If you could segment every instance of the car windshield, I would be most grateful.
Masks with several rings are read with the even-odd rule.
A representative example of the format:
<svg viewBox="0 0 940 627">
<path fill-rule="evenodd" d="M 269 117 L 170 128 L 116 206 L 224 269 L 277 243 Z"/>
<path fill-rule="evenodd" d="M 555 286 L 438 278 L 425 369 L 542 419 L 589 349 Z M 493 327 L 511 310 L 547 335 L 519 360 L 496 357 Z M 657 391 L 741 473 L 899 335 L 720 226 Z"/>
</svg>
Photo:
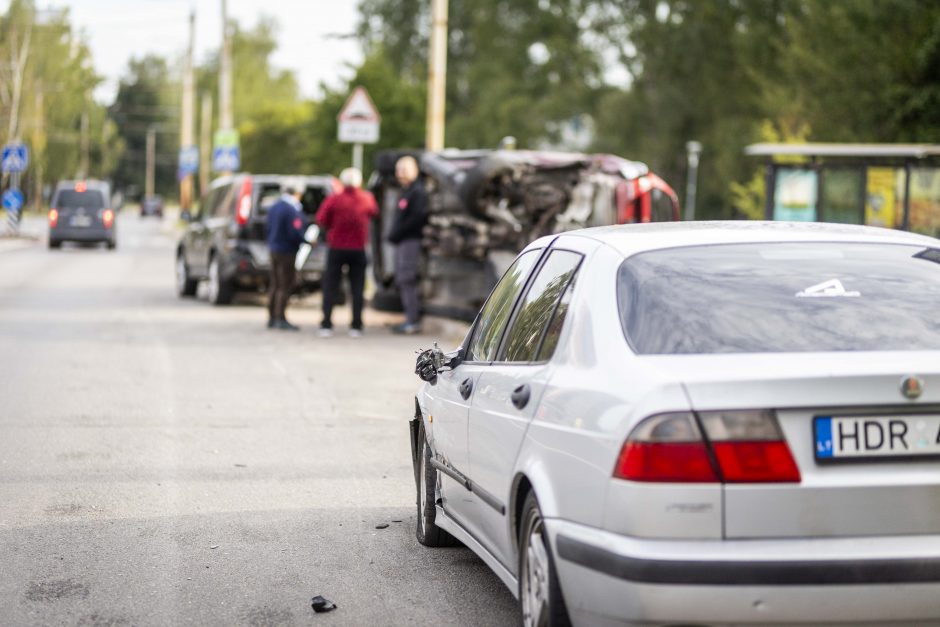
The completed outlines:
<svg viewBox="0 0 940 627">
<path fill-rule="evenodd" d="M 61 190 L 57 195 L 56 199 L 53 204 L 59 208 L 74 208 L 97 209 L 104 208 L 104 199 L 101 192 L 93 190 L 80 191 L 72 190 Z"/>
<path fill-rule="evenodd" d="M 624 261 L 618 272 L 618 302 L 623 331 L 638 354 L 681 354 L 896 350 L 940 350 L 940 249 L 898 245 L 855 243 L 764 243 L 704 246 L 669 249 L 638 254 Z"/>
</svg>

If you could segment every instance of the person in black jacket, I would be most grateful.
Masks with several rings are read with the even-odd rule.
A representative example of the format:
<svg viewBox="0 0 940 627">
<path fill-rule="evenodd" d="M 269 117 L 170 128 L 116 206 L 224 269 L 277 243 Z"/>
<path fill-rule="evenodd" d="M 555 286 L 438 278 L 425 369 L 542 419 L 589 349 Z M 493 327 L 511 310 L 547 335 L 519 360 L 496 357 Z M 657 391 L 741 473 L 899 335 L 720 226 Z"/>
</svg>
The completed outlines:
<svg viewBox="0 0 940 627">
<path fill-rule="evenodd" d="M 271 206 L 266 216 L 266 227 L 267 243 L 270 253 L 271 275 L 268 328 L 297 331 L 298 327 L 288 322 L 285 315 L 286 307 L 295 283 L 295 260 L 297 252 L 304 239 L 305 222 L 300 201 L 305 190 L 306 184 L 303 178 L 293 177 L 283 182 L 283 194 L 278 201 Z"/>
<path fill-rule="evenodd" d="M 418 274 L 422 250 L 421 239 L 428 215 L 428 196 L 423 184 L 419 177 L 419 168 L 416 160 L 410 156 L 404 156 L 396 162 L 396 176 L 402 188 L 402 194 L 387 239 L 396 246 L 395 255 L 395 281 L 398 288 L 406 316 L 405 322 L 392 328 L 393 332 L 401 334 L 416 334 L 421 332 L 420 323 L 421 306 L 419 297 Z"/>
</svg>

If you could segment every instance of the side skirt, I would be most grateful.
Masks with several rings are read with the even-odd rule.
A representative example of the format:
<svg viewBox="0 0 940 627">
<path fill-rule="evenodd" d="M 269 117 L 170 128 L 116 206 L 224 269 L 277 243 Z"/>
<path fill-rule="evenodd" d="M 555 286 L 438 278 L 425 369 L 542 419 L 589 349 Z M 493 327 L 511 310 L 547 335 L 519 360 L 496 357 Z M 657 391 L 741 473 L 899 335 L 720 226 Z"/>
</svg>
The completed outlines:
<svg viewBox="0 0 940 627">
<path fill-rule="evenodd" d="M 455 537 L 487 564 L 492 571 L 500 578 L 514 596 L 518 600 L 518 581 L 488 550 L 446 514 L 441 506 L 437 504 L 435 524 Z"/>
</svg>

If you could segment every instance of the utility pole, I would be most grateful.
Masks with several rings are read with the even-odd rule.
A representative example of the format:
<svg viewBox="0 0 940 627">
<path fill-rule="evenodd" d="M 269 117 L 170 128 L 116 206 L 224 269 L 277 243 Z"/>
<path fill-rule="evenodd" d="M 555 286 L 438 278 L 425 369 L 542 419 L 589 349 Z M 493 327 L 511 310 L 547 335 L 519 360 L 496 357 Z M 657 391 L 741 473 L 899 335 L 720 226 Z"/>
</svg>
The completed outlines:
<svg viewBox="0 0 940 627">
<path fill-rule="evenodd" d="M 199 171 L 200 185 L 199 190 L 201 195 L 205 195 L 208 189 L 210 176 L 211 138 L 212 109 L 213 105 L 211 93 L 203 93 L 201 101 L 200 138 L 200 154 Z"/>
<path fill-rule="evenodd" d="M 145 199 L 154 195 L 154 180 L 155 158 L 155 128 L 152 124 L 148 129 L 146 137 L 146 162 L 145 185 Z"/>
<path fill-rule="evenodd" d="M 687 221 L 691 221 L 695 219 L 695 210 L 697 186 L 697 174 L 699 162 L 699 157 L 702 150 L 702 144 L 696 141 L 690 141 L 686 143 L 688 168 L 687 176 L 686 199 L 684 219 Z"/>
<path fill-rule="evenodd" d="M 181 124 L 180 147 L 181 152 L 194 146 L 194 75 L 193 60 L 195 29 L 195 12 L 191 11 L 189 18 L 189 44 L 185 64 L 183 80 L 183 97 L 181 109 Z M 181 211 L 191 211 L 193 195 L 193 175 L 189 172 L 185 172 L 180 181 L 180 205 Z"/>
<path fill-rule="evenodd" d="M 35 212 L 41 211 L 43 184 L 43 166 L 46 142 L 45 130 L 44 91 L 42 82 L 37 82 L 36 86 L 34 108 L 35 122 L 33 128 L 32 146 L 33 154 L 33 204 Z"/>
<path fill-rule="evenodd" d="M 80 150 L 79 179 L 85 179 L 89 177 L 89 151 L 90 147 L 89 128 L 89 118 L 87 110 L 87 99 L 86 102 L 86 109 L 81 113 Z"/>
<path fill-rule="evenodd" d="M 227 10 L 227 0 L 221 0 L 223 35 L 223 41 L 220 59 L 219 82 L 220 130 L 229 133 L 233 132 L 234 126 L 232 96 L 232 58 L 231 41 Z M 222 175 L 231 174 L 231 171 L 222 171 Z"/>
<path fill-rule="evenodd" d="M 426 132 L 426 149 L 432 151 L 442 150 L 444 146 L 445 117 L 446 75 L 448 27 L 448 0 L 432 0 L 432 28 L 430 41 Z"/>
</svg>

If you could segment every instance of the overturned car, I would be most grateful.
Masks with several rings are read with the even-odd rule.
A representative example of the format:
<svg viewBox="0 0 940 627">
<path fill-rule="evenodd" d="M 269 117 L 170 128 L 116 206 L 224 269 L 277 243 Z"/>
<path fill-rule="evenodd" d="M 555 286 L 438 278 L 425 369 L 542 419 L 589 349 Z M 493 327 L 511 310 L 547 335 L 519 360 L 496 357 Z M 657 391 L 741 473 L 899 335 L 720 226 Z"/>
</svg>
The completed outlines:
<svg viewBox="0 0 940 627">
<path fill-rule="evenodd" d="M 396 160 L 408 153 L 418 159 L 429 197 L 429 219 L 424 231 L 421 288 L 425 313 L 471 320 L 497 281 L 519 251 L 538 237 L 586 227 L 638 222 L 670 221 L 679 220 L 679 205 L 675 191 L 644 164 L 612 155 L 513 150 L 447 150 L 439 152 L 385 151 L 378 153 L 370 186 L 381 208 L 372 236 L 373 265 L 377 286 L 372 306 L 381 310 L 399 310 L 401 306 L 394 283 L 394 247 L 384 239 L 396 211 L 400 190 L 394 174 Z"/>
</svg>

